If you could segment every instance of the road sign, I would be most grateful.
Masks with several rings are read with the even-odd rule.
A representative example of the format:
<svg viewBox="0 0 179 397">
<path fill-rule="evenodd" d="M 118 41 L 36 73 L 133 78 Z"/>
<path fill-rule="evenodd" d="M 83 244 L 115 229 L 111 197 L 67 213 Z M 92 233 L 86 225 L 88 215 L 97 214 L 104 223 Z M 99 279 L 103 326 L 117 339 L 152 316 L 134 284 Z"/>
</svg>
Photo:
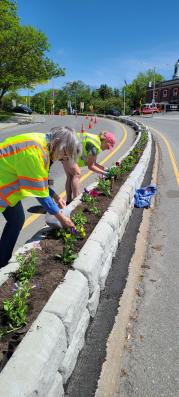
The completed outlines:
<svg viewBox="0 0 179 397">
<path fill-rule="evenodd" d="M 83 110 L 84 110 L 84 102 L 80 102 L 80 109 Z"/>
<path fill-rule="evenodd" d="M 16 99 L 12 99 L 12 106 L 15 107 L 16 107 Z"/>
<path fill-rule="evenodd" d="M 71 101 L 69 99 L 67 103 L 68 108 L 71 108 Z"/>
</svg>

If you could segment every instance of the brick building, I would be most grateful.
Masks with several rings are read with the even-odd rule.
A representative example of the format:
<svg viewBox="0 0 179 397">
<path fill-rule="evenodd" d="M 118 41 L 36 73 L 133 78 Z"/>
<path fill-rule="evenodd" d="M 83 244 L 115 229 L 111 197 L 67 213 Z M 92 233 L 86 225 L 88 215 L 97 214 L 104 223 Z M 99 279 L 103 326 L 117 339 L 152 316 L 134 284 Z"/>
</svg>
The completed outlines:
<svg viewBox="0 0 179 397">
<path fill-rule="evenodd" d="M 173 79 L 171 80 L 163 81 L 159 83 L 156 83 L 155 88 L 154 87 L 150 88 L 147 88 L 147 94 L 146 92 L 147 102 L 151 103 L 154 97 L 156 103 L 159 103 L 161 106 L 167 110 L 179 110 L 179 58 L 175 65 Z"/>
</svg>

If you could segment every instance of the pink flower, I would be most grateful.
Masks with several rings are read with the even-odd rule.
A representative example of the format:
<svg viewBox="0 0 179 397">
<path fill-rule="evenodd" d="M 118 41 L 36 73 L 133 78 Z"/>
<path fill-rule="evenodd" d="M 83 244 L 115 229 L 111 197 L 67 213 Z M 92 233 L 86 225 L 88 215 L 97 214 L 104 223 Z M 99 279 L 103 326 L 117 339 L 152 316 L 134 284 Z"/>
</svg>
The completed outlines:
<svg viewBox="0 0 179 397">
<path fill-rule="evenodd" d="M 99 196 L 100 194 L 100 192 L 95 189 L 92 189 L 89 193 L 90 196 L 94 197 L 94 198 Z"/>
</svg>

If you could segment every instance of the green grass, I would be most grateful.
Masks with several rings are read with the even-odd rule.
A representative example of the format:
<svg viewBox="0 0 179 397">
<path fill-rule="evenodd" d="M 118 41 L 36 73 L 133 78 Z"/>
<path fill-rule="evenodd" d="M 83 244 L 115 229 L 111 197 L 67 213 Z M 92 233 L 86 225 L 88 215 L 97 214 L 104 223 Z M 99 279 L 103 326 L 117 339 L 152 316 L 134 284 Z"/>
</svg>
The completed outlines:
<svg viewBox="0 0 179 397">
<path fill-rule="evenodd" d="M 12 114 L 13 113 L 2 111 L 0 111 L 0 122 L 4 122 L 9 120 L 7 119 L 11 119 L 10 118 Z"/>
</svg>

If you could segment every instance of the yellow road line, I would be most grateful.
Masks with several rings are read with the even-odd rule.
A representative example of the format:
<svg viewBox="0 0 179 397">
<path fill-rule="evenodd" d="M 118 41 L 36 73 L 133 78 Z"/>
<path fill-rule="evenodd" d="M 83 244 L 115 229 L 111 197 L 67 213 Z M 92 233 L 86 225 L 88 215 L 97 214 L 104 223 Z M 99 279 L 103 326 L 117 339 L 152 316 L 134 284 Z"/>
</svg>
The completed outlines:
<svg viewBox="0 0 179 397">
<path fill-rule="evenodd" d="M 116 148 L 109 153 L 100 163 L 101 165 L 106 163 L 122 146 L 126 142 L 127 136 L 127 132 L 126 128 L 122 125 L 121 126 L 123 130 L 123 135 L 122 139 Z M 42 214 L 33 214 L 26 220 L 24 224 L 23 229 L 25 228 L 38 219 L 41 215 Z M 94 172 L 91 171 L 89 171 L 83 175 L 80 179 L 80 183 L 81 182 L 85 180 Z M 64 198 L 66 194 L 66 193 L 64 190 L 61 194 L 60 192 L 60 197 Z"/>
<path fill-rule="evenodd" d="M 167 139 L 161 132 L 154 128 L 150 127 L 150 129 L 157 133 L 162 139 L 166 145 L 170 158 L 172 165 L 173 169 L 176 179 L 178 186 L 179 184 L 179 171 L 178 169 L 176 160 L 175 155 L 168 140 Z"/>
</svg>

